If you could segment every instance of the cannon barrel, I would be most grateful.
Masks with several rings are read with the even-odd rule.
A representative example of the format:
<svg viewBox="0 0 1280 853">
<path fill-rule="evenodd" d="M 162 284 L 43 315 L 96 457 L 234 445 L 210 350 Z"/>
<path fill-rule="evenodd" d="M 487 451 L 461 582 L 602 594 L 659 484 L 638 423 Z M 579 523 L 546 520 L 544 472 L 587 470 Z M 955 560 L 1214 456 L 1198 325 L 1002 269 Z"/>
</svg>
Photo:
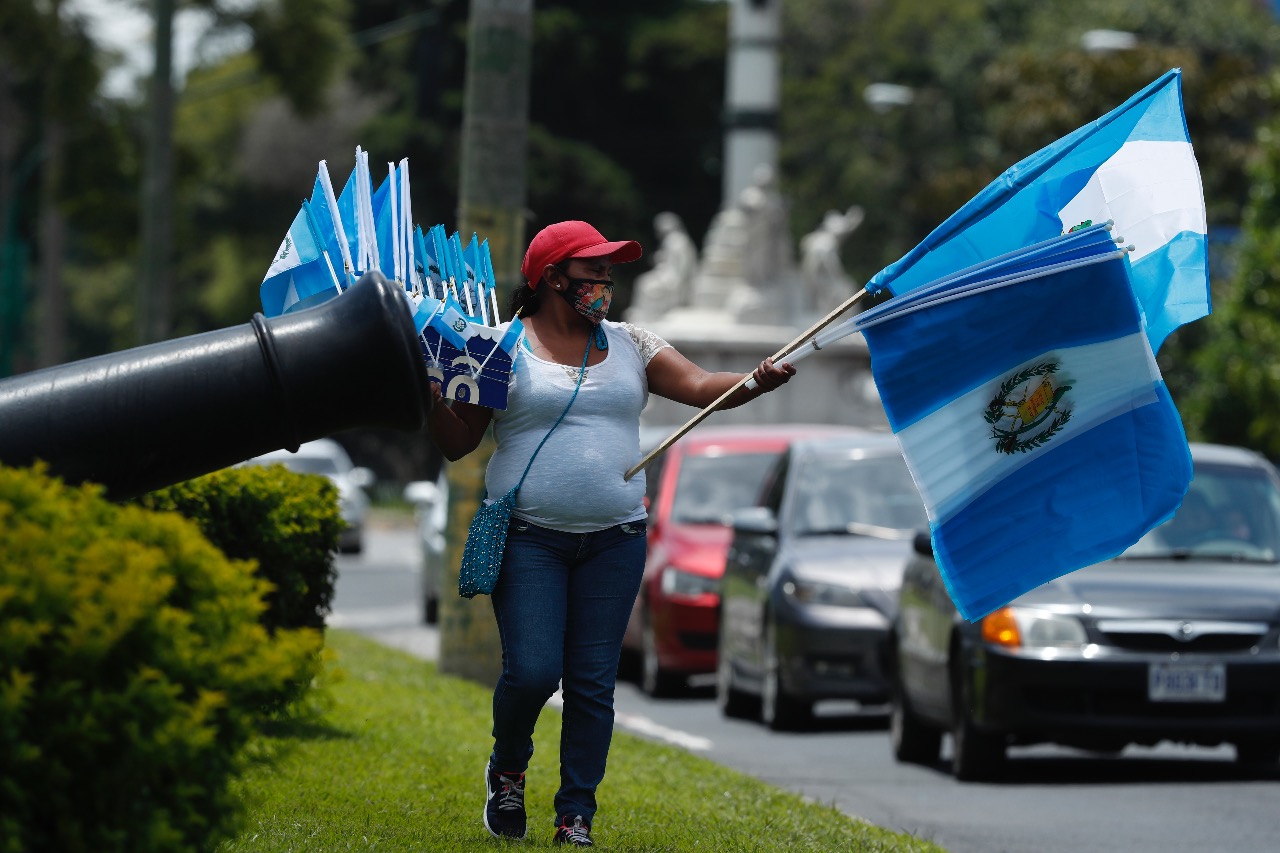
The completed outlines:
<svg viewBox="0 0 1280 853">
<path fill-rule="evenodd" d="M 71 482 L 96 482 L 104 485 L 109 496 L 120 500 L 207 473 L 277 448 L 297 449 L 300 443 L 346 429 L 373 425 L 411 431 L 422 430 L 431 403 L 426 368 L 421 356 L 408 304 L 400 290 L 377 273 L 369 273 L 344 294 L 313 308 L 269 319 L 258 313 L 246 324 L 38 370 L 0 381 L 0 464 L 22 467 L 44 459 L 51 473 Z"/>
</svg>

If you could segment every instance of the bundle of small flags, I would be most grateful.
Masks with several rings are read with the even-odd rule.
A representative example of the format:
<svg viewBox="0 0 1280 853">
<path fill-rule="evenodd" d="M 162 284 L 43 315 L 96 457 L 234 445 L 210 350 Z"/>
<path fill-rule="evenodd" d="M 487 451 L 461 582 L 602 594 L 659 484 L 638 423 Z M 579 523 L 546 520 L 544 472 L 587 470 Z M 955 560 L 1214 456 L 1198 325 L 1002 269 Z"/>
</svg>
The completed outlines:
<svg viewBox="0 0 1280 853">
<path fill-rule="evenodd" d="M 374 191 L 366 152 L 357 146 L 355 165 L 340 195 L 335 195 L 325 160 L 320 162 L 311 198 L 304 200 L 259 288 L 264 315 L 272 317 L 304 310 L 339 296 L 365 274 L 375 270 L 401 286 L 411 311 L 431 380 L 439 382 L 446 397 L 498 409 L 504 409 L 516 346 L 523 329 L 518 317 L 500 325 L 495 280 L 488 240 L 473 233 L 465 248 L 457 231 L 448 236 L 442 224 L 425 229 L 412 221 L 408 158 L 388 165 L 387 179 Z"/>
</svg>

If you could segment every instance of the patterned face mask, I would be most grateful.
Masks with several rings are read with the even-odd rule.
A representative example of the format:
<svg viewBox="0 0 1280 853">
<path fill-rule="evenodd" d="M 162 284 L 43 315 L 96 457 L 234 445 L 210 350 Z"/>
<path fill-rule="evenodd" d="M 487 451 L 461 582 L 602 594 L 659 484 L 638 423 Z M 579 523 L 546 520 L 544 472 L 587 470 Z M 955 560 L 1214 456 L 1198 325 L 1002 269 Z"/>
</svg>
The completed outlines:
<svg viewBox="0 0 1280 853">
<path fill-rule="evenodd" d="M 606 317 L 610 306 L 614 286 L 612 281 L 569 277 L 570 287 L 560 292 L 577 313 L 597 325 Z"/>
</svg>

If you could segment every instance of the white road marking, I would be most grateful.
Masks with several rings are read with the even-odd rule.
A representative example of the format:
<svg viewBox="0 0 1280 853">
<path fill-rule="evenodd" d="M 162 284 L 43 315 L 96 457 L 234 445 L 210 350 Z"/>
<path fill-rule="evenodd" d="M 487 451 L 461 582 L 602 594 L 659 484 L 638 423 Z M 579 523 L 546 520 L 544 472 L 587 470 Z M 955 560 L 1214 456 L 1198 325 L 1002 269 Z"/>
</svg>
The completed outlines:
<svg viewBox="0 0 1280 853">
<path fill-rule="evenodd" d="M 394 626 L 415 625 L 421 622 L 422 617 L 420 605 L 410 604 L 370 608 L 353 609 L 329 614 L 325 619 L 327 627 L 356 629 L 369 628 L 381 628 Z"/>
<path fill-rule="evenodd" d="M 615 713 L 615 724 L 636 734 L 655 739 L 692 751 L 710 751 L 714 743 L 709 739 L 663 725 L 641 715 L 625 713 Z M 558 692 L 552 696 L 547 705 L 561 711 L 563 710 L 562 694 Z"/>
</svg>

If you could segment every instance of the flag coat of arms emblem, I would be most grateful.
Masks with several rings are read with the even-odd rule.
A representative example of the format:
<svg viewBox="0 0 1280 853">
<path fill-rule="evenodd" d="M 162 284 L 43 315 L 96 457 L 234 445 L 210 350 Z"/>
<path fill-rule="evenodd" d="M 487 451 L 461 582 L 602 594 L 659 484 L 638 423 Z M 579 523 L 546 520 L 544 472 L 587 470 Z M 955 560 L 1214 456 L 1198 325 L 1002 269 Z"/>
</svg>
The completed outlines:
<svg viewBox="0 0 1280 853">
<path fill-rule="evenodd" d="M 961 614 L 972 621 L 1055 577 L 1118 554 L 1178 509 L 1191 478 L 1191 460 L 1181 421 L 1160 376 L 1130 281 L 1130 262 L 1114 245 L 1093 259 L 1044 273 L 1031 273 L 894 308 L 895 299 L 867 312 L 862 329 L 871 353 L 873 374 L 887 414 L 928 510 L 935 554 L 944 581 Z"/>
</svg>

